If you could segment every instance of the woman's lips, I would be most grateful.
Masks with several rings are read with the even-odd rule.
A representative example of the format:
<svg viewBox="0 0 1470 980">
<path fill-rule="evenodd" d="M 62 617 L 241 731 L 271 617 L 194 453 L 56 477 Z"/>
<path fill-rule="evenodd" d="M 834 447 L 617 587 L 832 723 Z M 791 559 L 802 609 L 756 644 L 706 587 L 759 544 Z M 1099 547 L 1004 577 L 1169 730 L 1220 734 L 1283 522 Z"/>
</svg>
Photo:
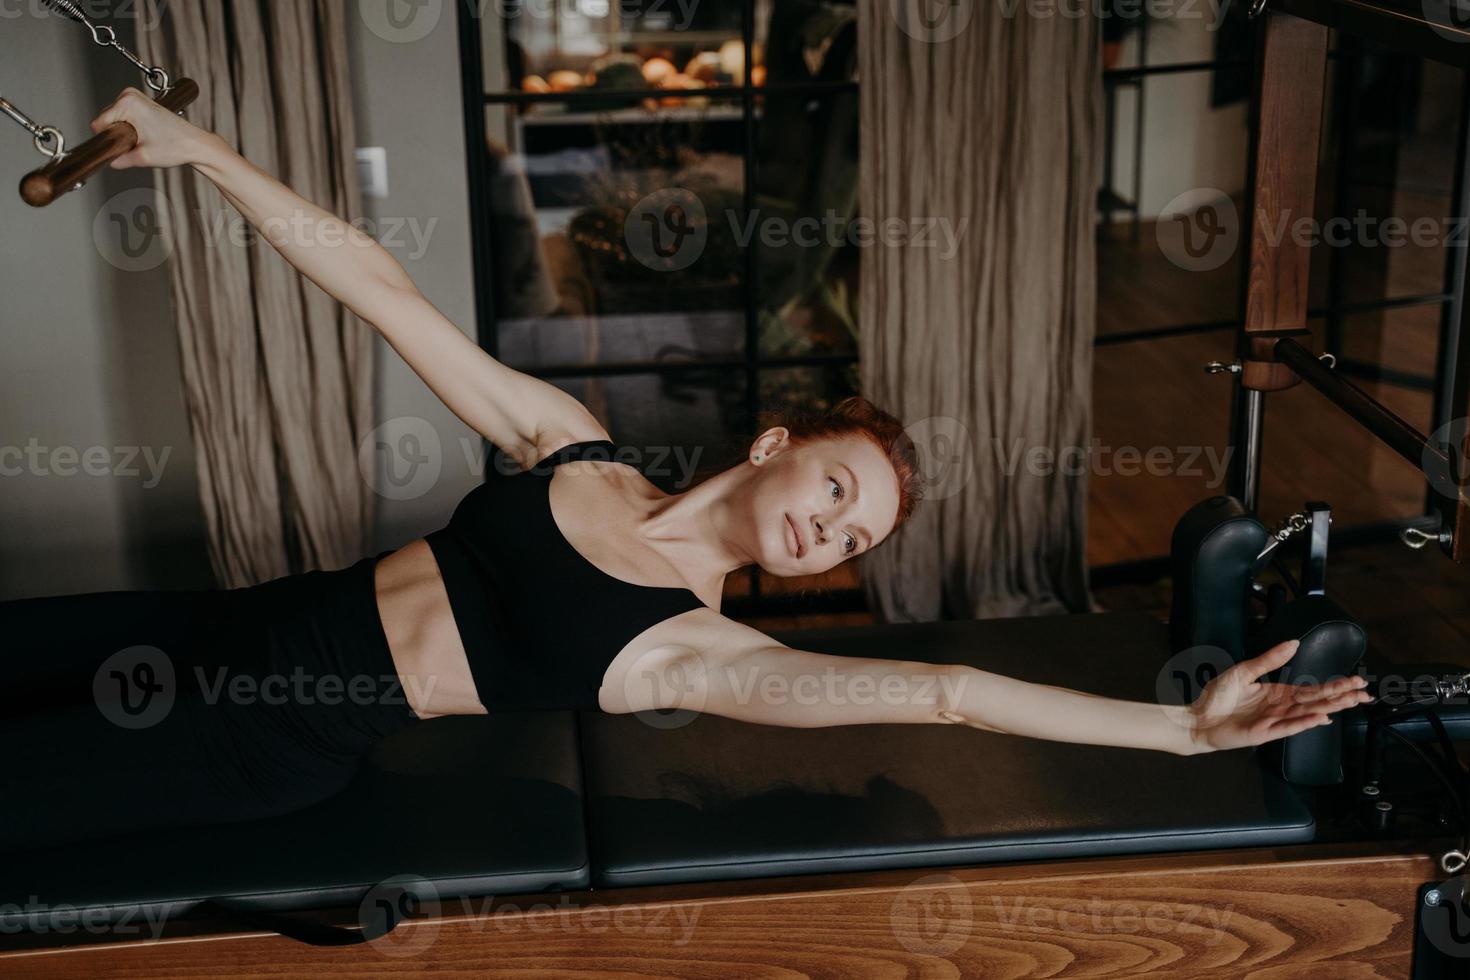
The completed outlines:
<svg viewBox="0 0 1470 980">
<path fill-rule="evenodd" d="M 793 539 L 795 543 L 795 553 L 798 560 L 804 556 L 804 546 L 801 537 L 789 515 L 786 515 L 786 521 L 791 529 Z"/>
</svg>

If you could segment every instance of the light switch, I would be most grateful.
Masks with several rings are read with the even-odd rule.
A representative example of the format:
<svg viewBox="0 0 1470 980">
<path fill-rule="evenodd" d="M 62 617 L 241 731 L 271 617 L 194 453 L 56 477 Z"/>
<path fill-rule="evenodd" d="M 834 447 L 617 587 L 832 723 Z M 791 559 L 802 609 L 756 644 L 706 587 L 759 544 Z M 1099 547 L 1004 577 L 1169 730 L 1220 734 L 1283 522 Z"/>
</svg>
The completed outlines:
<svg viewBox="0 0 1470 980">
<path fill-rule="evenodd" d="M 361 147 L 356 149 L 356 157 L 362 194 L 365 198 L 384 199 L 388 197 L 389 191 L 386 147 Z"/>
</svg>

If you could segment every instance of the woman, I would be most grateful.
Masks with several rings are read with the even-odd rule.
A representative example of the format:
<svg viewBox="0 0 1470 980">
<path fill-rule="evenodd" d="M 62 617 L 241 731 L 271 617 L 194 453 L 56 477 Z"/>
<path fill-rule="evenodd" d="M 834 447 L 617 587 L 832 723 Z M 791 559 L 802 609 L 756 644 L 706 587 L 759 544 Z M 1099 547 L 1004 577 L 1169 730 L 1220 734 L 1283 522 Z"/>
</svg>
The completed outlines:
<svg viewBox="0 0 1470 980">
<path fill-rule="evenodd" d="M 555 387 L 499 364 L 436 312 L 386 250 L 242 159 L 216 138 L 129 89 L 93 123 L 93 131 L 127 120 L 141 140 L 114 168 L 194 166 L 302 273 L 375 327 L 457 415 L 515 462 L 463 500 L 447 527 L 397 550 L 334 572 L 314 572 L 229 591 L 101 593 L 0 603 L 0 635 L 11 641 L 10 701 L 0 736 L 28 752 L 0 778 L 0 847 L 35 847 L 106 834 L 263 817 L 307 806 L 343 788 L 373 740 L 431 717 L 509 710 L 582 707 L 614 712 L 683 707 L 762 724 L 803 727 L 875 723 L 946 723 L 1042 738 L 1193 754 L 1255 745 L 1328 723 L 1331 713 L 1367 700 L 1360 677 L 1298 687 L 1258 681 L 1292 657 L 1294 641 L 1224 671 L 1188 708 L 1114 700 L 952 665 L 836 657 L 789 648 L 718 613 L 726 574 L 754 563 L 775 575 L 816 574 L 880 545 L 913 510 L 920 494 L 912 450 L 897 420 L 854 398 L 827 415 L 770 427 L 755 440 L 745 461 L 678 495 L 664 495 L 628 463 L 590 412 Z"/>
</svg>

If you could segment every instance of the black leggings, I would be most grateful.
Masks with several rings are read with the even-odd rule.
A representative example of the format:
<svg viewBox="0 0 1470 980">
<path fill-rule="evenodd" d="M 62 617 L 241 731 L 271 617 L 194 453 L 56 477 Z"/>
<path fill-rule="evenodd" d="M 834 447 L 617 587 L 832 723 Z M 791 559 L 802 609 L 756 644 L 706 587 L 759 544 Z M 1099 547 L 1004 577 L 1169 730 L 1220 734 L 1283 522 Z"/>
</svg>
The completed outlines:
<svg viewBox="0 0 1470 980">
<path fill-rule="evenodd" d="M 29 849 L 142 831 L 230 822 L 279 815 L 320 801 L 345 788 L 374 741 L 416 722 L 396 676 L 373 594 L 372 557 L 345 569 L 292 576 L 244 589 L 196 591 L 118 591 L 0 602 L 0 740 L 7 762 L 0 770 L 0 850 Z"/>
</svg>

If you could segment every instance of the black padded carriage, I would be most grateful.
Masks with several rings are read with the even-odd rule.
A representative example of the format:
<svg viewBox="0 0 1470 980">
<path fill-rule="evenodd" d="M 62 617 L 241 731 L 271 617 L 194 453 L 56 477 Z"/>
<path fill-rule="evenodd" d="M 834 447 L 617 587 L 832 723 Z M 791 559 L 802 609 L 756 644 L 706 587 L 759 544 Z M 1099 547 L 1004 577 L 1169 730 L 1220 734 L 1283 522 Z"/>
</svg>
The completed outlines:
<svg viewBox="0 0 1470 980">
<path fill-rule="evenodd" d="M 572 712 L 548 712 L 516 716 L 439 718 L 400 732 L 376 744 L 361 775 L 342 793 L 322 803 L 281 817 L 237 824 L 116 838 L 92 843 L 0 855 L 0 933 L 9 934 L 41 925 L 107 921 L 142 929 L 184 913 L 206 899 L 219 898 L 241 908 L 277 911 L 359 904 L 381 882 L 397 878 L 426 883 L 440 896 L 528 893 L 586 887 L 589 881 L 580 771 Z M 77 764 L 106 765 L 105 754 Z"/>
<path fill-rule="evenodd" d="M 0 883 L 0 925 L 10 932 L 79 912 L 137 924 L 181 913 L 208 897 L 256 909 L 280 911 L 360 903 L 379 882 L 396 879 L 425 883 L 441 899 L 615 886 L 1158 851 L 1290 844 L 1312 839 L 1314 819 L 1291 787 L 1262 770 L 1249 750 L 1193 757 L 1011 737 L 948 725 L 878 725 L 796 730 L 752 725 L 708 715 L 671 728 L 662 717 L 559 712 L 434 719 L 378 744 L 360 778 L 340 797 L 288 817 L 5 856 Z M 1169 653 L 1165 625 L 1139 613 L 886 625 L 775 634 L 787 644 L 835 654 L 967 663 L 1031 680 L 1137 700 L 1156 700 L 1155 680 Z"/>
</svg>

